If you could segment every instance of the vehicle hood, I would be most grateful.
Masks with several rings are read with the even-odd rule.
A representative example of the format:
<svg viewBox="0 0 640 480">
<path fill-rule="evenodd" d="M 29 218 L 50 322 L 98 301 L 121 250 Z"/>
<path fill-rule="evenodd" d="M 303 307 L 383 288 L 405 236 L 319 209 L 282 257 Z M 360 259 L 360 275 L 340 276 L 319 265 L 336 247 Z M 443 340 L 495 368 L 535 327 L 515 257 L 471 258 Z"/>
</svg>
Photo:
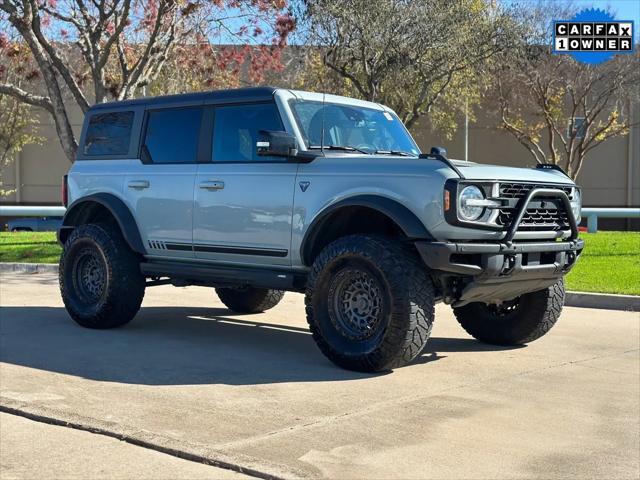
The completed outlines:
<svg viewBox="0 0 640 480">
<path fill-rule="evenodd" d="M 574 184 L 572 180 L 560 171 L 551 169 L 545 170 L 530 168 L 524 168 L 508 167 L 496 165 L 483 164 L 452 160 L 455 165 L 466 178 L 472 180 L 493 180 L 544 183 L 551 183 Z"/>
<path fill-rule="evenodd" d="M 552 184 L 575 185 L 570 178 L 560 171 L 552 169 L 545 170 L 533 168 L 523 168 L 477 163 L 451 159 L 450 161 L 457 167 L 467 180 L 522 182 L 528 182 L 546 184 Z M 398 173 L 403 171 L 409 174 L 416 173 L 416 166 L 421 164 L 427 166 L 430 172 L 435 168 L 447 178 L 456 178 L 457 174 L 446 163 L 436 159 L 385 155 L 361 155 L 350 152 L 324 152 L 324 158 L 348 158 L 353 161 L 366 163 L 370 170 L 375 164 L 381 169 Z M 371 160 L 378 160 L 376 163 Z"/>
</svg>

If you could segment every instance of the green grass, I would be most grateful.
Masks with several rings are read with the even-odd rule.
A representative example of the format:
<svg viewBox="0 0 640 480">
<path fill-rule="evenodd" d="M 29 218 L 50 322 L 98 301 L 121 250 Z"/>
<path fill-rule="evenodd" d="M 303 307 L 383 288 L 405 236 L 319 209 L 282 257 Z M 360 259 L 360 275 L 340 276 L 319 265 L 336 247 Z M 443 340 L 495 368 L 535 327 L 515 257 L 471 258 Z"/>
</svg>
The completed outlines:
<svg viewBox="0 0 640 480">
<path fill-rule="evenodd" d="M 0 232 L 0 262 L 42 263 L 58 263 L 61 249 L 56 240 L 55 232 Z"/>
<path fill-rule="evenodd" d="M 640 295 L 640 233 L 630 232 L 600 232 L 595 234 L 580 234 L 586 243 L 585 249 L 577 264 L 567 278 L 567 290 L 578 291 Z M 0 232 L 0 262 L 57 263 L 61 249 L 57 243 L 53 232 Z"/>
<path fill-rule="evenodd" d="M 594 234 L 582 233 L 581 238 L 585 240 L 585 248 L 580 258 L 566 279 L 567 290 L 577 291 L 622 294 L 640 295 L 640 232 L 599 232 Z"/>
</svg>

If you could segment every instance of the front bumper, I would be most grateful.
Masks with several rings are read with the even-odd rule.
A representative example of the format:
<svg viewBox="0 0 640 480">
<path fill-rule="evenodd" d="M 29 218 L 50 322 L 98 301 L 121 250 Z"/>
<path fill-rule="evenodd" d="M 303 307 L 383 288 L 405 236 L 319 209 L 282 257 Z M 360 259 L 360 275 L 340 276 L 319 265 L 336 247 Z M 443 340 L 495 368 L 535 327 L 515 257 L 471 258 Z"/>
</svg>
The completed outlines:
<svg viewBox="0 0 640 480">
<path fill-rule="evenodd" d="M 523 294 L 545 288 L 555 283 L 572 268 L 584 247 L 584 240 L 575 239 L 565 242 L 489 243 L 458 243 L 418 241 L 416 247 L 424 262 L 434 274 L 452 279 L 459 278 L 456 286 L 452 287 L 444 297 L 446 302 L 458 307 L 473 302 L 494 302 L 510 300 Z"/>
</svg>

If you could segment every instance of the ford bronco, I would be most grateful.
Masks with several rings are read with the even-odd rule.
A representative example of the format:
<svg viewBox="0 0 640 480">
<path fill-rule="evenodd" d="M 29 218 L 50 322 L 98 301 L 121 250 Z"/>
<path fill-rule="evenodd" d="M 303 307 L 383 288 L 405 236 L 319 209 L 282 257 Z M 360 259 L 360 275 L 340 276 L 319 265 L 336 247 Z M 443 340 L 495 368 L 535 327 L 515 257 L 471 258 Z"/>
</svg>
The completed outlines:
<svg viewBox="0 0 640 480">
<path fill-rule="evenodd" d="M 304 292 L 308 325 L 321 351 L 338 366 L 359 371 L 386 371 L 410 362 L 423 350 L 431 332 L 436 301 L 450 304 L 461 326 L 479 341 L 501 345 L 522 345 L 545 335 L 558 319 L 564 302 L 563 276 L 571 269 L 584 247 L 577 228 L 581 205 L 580 189 L 559 169 L 545 164 L 534 168 L 510 168 L 449 160 L 443 148 L 422 153 L 396 114 L 384 105 L 337 96 L 261 87 L 139 99 L 94 105 L 86 114 L 76 160 L 62 183 L 67 211 L 58 235 L 64 247 L 59 270 L 61 294 L 70 316 L 83 327 L 102 329 L 124 325 L 138 313 L 146 287 L 165 284 L 211 286 L 228 309 L 248 315 L 275 307 L 287 291 Z"/>
</svg>

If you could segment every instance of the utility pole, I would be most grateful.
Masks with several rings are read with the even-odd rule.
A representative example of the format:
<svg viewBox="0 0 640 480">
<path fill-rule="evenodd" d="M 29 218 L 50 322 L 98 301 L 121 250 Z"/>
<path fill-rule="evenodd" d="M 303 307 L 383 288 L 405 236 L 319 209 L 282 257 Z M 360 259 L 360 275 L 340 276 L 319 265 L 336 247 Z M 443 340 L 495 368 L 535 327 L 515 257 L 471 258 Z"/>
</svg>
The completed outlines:
<svg viewBox="0 0 640 480">
<path fill-rule="evenodd" d="M 464 160 L 468 162 L 469 161 L 468 152 L 468 146 L 469 134 L 468 127 L 469 123 L 468 112 L 468 101 L 469 100 L 465 99 L 465 115 L 464 138 Z"/>
</svg>

